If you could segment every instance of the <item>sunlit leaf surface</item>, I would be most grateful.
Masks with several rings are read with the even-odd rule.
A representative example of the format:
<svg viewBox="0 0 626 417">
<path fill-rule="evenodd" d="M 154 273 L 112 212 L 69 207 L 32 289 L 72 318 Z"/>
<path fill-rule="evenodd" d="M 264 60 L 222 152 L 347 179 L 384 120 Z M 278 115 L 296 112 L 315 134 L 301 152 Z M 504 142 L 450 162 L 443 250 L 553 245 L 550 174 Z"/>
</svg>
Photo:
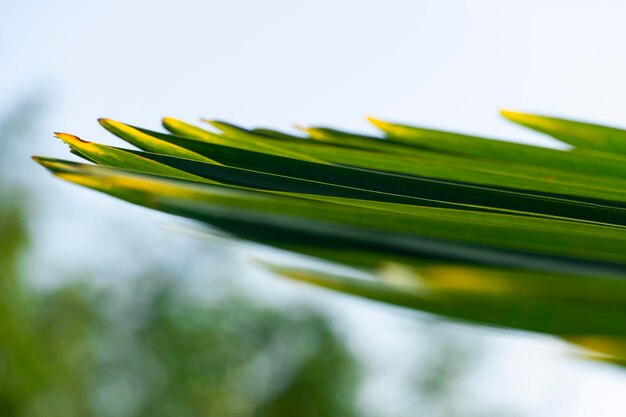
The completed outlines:
<svg viewBox="0 0 626 417">
<path fill-rule="evenodd" d="M 204 128 L 168 117 L 162 120 L 167 133 L 160 133 L 101 118 L 102 127 L 139 149 L 124 149 L 88 142 L 67 134 L 56 134 L 87 164 L 35 156 L 35 160 L 61 178 L 143 206 L 210 224 L 234 237 L 321 258 L 370 272 L 371 280 L 345 274 L 281 265 L 265 265 L 283 276 L 370 299 L 484 325 L 525 330 L 558 336 L 596 352 L 592 355 L 619 365 L 626 355 L 626 132 L 615 128 L 503 110 L 504 117 L 565 142 L 562 149 L 553 149 L 369 119 L 382 133 L 374 136 L 323 127 L 301 127 L 299 135 L 263 128 L 248 129 L 220 121 L 207 120 Z"/>
</svg>

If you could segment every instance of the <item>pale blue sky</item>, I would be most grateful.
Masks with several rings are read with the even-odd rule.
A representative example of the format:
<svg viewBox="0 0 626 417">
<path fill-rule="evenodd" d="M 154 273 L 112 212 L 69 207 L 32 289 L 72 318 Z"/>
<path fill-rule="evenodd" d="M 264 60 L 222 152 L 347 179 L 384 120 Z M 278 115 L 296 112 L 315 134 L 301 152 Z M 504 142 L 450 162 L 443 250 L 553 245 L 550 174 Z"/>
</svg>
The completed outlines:
<svg viewBox="0 0 626 417">
<path fill-rule="evenodd" d="M 495 0 L 456 1 L 327 1 L 294 2 L 281 0 L 257 1 L 53 1 L 8 0 L 0 17 L 0 94 L 7 101 L 36 84 L 52 83 L 62 103 L 53 122 L 55 127 L 86 135 L 103 135 L 94 118 L 104 116 L 157 126 L 159 117 L 169 114 L 192 120 L 202 117 L 220 117 L 240 122 L 288 126 L 292 123 L 327 123 L 365 129 L 361 116 L 369 114 L 430 125 L 525 138 L 532 136 L 499 120 L 496 110 L 502 106 L 585 118 L 619 124 L 622 120 L 626 83 L 621 82 L 626 70 L 626 56 L 623 52 L 625 3 L 618 1 L 541 1 L 503 2 Z"/>
<path fill-rule="evenodd" d="M 91 140 L 113 141 L 95 121 L 102 116 L 156 128 L 162 116 L 170 115 L 194 122 L 201 117 L 222 118 L 246 125 L 258 124 L 286 128 L 294 124 L 328 124 L 355 129 L 369 129 L 362 116 L 371 115 L 423 125 L 545 143 L 551 142 L 500 120 L 496 109 L 503 107 L 561 115 L 626 126 L 626 56 L 624 52 L 626 1 L 387 0 L 247 1 L 140 1 L 0 0 L 0 112 L 8 110 L 19 97 L 41 89 L 52 97 L 41 135 L 48 139 L 52 130 L 67 131 Z M 482 372 L 486 395 L 505 398 L 538 416 L 623 416 L 617 394 L 626 391 L 626 376 L 605 367 L 574 364 L 558 357 L 558 347 L 537 346 L 520 338 L 497 342 L 509 349 Z M 55 221 L 51 231 L 71 229 L 73 239 L 48 250 L 48 258 L 59 258 L 84 247 L 106 252 L 103 241 L 111 245 L 120 229 L 146 231 L 164 218 L 57 182 L 38 174 L 38 179 L 66 205 L 43 199 Z M 94 241 L 97 228 L 85 220 L 106 212 L 120 214 L 102 240 Z M 66 156 L 66 148 L 53 140 L 35 141 L 32 153 Z M 123 221 L 129 218 L 143 221 L 144 225 L 127 225 Z"/>
</svg>

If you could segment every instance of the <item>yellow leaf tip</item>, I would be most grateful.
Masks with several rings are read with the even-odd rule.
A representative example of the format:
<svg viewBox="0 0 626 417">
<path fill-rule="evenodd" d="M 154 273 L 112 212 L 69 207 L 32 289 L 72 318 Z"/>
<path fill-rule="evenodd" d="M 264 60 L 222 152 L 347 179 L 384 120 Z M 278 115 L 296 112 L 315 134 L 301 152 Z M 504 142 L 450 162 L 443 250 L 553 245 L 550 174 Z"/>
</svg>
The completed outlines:
<svg viewBox="0 0 626 417">
<path fill-rule="evenodd" d="M 521 112 L 510 109 L 500 109 L 499 112 L 502 115 L 506 117 L 508 115 L 517 114 L 521 114 L 519 113 Z"/>
<path fill-rule="evenodd" d="M 49 159 L 45 157 L 37 156 L 32 156 L 31 159 L 38 164 L 44 168 L 50 171 L 54 170 L 52 165 L 53 165 Z"/>
<path fill-rule="evenodd" d="M 532 117 L 532 115 L 518 111 L 514 110 L 506 109 L 501 109 L 499 112 L 501 116 L 505 118 L 513 121 L 522 119 L 526 119 L 530 117 Z"/>
<path fill-rule="evenodd" d="M 380 119 L 376 118 L 372 116 L 366 116 L 366 120 L 373 125 L 381 129 L 388 124 L 388 123 Z"/>
<path fill-rule="evenodd" d="M 71 144 L 82 143 L 86 143 L 84 144 L 90 143 L 90 142 L 83 140 L 77 136 L 71 134 L 59 132 L 54 132 L 55 136 L 71 146 Z"/>
<path fill-rule="evenodd" d="M 105 128 L 111 127 L 117 125 L 115 124 L 120 124 L 120 123 L 108 118 L 98 118 L 97 120 L 100 125 Z"/>
<path fill-rule="evenodd" d="M 172 117 L 167 116 L 162 118 L 161 121 L 162 126 L 166 129 L 173 127 L 179 122 L 178 120 Z"/>
<path fill-rule="evenodd" d="M 54 173 L 60 170 L 73 168 L 64 161 L 59 160 L 45 157 L 37 156 L 30 157 L 37 163 L 43 167 L 53 172 Z"/>
</svg>

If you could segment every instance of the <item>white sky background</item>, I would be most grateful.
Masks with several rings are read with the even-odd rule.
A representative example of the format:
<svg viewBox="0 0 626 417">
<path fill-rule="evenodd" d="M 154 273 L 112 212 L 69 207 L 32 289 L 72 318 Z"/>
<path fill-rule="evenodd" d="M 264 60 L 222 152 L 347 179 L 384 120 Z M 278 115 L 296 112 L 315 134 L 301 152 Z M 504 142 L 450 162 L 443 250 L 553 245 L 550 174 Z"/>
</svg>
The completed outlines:
<svg viewBox="0 0 626 417">
<path fill-rule="evenodd" d="M 368 115 L 429 126 L 549 144 L 549 140 L 506 123 L 496 113 L 502 107 L 546 113 L 626 126 L 626 1 L 486 1 L 407 1 L 323 0 L 300 2 L 283 0 L 247 1 L 59 1 L 0 0 L 0 114 L 9 109 L 22 96 L 40 88 L 52 98 L 41 136 L 50 137 L 51 130 L 68 131 L 86 139 L 116 143 L 95 121 L 100 116 L 158 129 L 161 116 L 173 116 L 192 122 L 204 117 L 225 119 L 241 124 L 289 128 L 293 123 L 330 125 L 361 130 L 369 129 L 362 117 Z M 482 372 L 483 395 L 498 398 L 535 416 L 624 416 L 621 397 L 626 390 L 626 376 L 608 367 L 584 364 L 560 358 L 561 347 L 525 339 L 485 336 L 502 350 Z M 45 257 L 66 259 L 69 252 L 86 251 L 76 262 L 113 262 L 115 237 L 127 230 L 145 233 L 165 218 L 55 181 L 36 171 L 37 178 L 57 198 L 41 198 L 54 222 L 47 233 L 71 230 L 47 249 Z M 37 141 L 31 153 L 66 156 L 66 148 L 56 141 Z M 372 313 L 365 307 L 370 331 L 389 326 L 388 313 Z M 97 211 L 118 213 L 105 233 L 92 224 Z M 185 237 L 172 237 L 172 232 L 154 232 L 156 238 L 184 245 Z M 388 341 L 389 354 L 394 356 L 393 343 Z M 142 221 L 128 226 L 126 219 Z M 384 338 L 393 342 L 398 335 Z"/>
</svg>

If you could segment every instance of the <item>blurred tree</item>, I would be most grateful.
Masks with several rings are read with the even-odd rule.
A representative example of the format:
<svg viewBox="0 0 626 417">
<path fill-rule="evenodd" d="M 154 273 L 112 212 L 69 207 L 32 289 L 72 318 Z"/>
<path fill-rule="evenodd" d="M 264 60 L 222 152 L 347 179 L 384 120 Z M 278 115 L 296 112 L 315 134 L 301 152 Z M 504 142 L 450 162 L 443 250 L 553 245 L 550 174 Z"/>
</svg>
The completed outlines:
<svg viewBox="0 0 626 417">
<path fill-rule="evenodd" d="M 105 340 L 115 341 L 116 345 L 103 350 L 98 366 L 99 383 L 95 391 L 96 401 L 109 411 L 102 415 L 165 416 L 293 416 L 355 416 L 355 396 L 359 381 L 358 365 L 321 317 L 313 313 L 298 309 L 287 313 L 261 306 L 252 300 L 229 296 L 208 305 L 195 301 L 166 285 L 153 285 L 153 274 L 151 281 L 140 281 L 142 302 L 133 301 L 118 310 L 118 325 L 106 326 L 110 333 L 103 335 Z M 132 404 L 132 410 L 115 410 L 114 404 Z M 123 399 L 108 406 L 104 404 L 111 396 Z"/>
</svg>

